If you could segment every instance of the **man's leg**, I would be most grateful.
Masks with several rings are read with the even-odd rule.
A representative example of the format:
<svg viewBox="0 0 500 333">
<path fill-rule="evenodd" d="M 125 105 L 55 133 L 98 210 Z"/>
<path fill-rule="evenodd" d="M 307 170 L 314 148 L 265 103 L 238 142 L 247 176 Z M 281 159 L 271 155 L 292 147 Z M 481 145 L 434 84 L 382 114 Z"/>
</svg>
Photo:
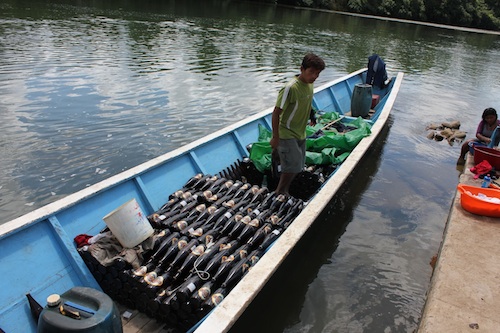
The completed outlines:
<svg viewBox="0 0 500 333">
<path fill-rule="evenodd" d="M 284 194 L 288 195 L 290 186 L 293 180 L 297 174 L 295 173 L 281 173 L 279 182 L 275 192 L 279 194 Z"/>
</svg>

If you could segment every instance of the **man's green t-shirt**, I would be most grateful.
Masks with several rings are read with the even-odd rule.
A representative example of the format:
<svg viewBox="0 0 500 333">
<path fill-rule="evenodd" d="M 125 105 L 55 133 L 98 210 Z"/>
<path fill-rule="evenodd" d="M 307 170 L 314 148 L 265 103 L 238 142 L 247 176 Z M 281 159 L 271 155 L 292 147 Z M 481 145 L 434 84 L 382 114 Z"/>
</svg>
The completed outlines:
<svg viewBox="0 0 500 333">
<path fill-rule="evenodd" d="M 304 83 L 296 76 L 281 89 L 278 95 L 277 101 L 275 106 L 283 110 L 280 117 L 279 135 L 280 139 L 291 139 L 295 138 L 300 140 L 305 139 L 305 129 L 309 119 L 313 94 L 313 84 Z"/>
</svg>

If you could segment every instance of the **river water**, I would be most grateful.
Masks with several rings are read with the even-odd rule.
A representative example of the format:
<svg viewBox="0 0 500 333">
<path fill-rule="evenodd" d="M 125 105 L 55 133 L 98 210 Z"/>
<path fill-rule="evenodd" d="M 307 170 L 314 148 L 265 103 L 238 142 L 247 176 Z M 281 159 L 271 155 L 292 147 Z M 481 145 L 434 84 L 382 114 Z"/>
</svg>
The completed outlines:
<svg viewBox="0 0 500 333">
<path fill-rule="evenodd" d="M 390 76 L 402 71 L 406 74 L 382 142 L 373 149 L 328 208 L 234 328 L 234 332 L 412 332 L 417 328 L 432 271 L 428 261 L 438 250 L 459 175 L 455 165 L 460 145 L 427 139 L 427 124 L 458 120 L 471 137 L 485 107 L 500 109 L 498 94 L 500 86 L 500 41 L 498 35 L 454 30 L 330 13 L 233 1 L 77 1 L 2 0 L 0 8 L 0 224 L 10 220 L 162 154 L 273 105 L 279 88 L 297 71 L 304 53 L 312 51 L 324 57 L 327 66 L 315 84 L 319 85 L 365 66 L 369 55 L 375 52 L 385 59 Z"/>
</svg>

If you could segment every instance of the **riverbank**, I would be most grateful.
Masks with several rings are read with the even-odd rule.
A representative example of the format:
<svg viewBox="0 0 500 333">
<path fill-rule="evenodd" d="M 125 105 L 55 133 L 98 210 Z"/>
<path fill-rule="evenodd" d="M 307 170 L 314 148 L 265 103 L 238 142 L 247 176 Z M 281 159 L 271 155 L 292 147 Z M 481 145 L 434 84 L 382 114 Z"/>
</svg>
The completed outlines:
<svg viewBox="0 0 500 333">
<path fill-rule="evenodd" d="M 500 252 L 500 218 L 493 218 L 471 214 L 463 209 L 460 202 L 460 193 L 456 193 L 450 212 L 431 282 L 418 331 L 420 333 L 427 333 L 468 332 L 475 329 L 485 332 L 498 332 L 500 325 L 498 310 L 500 306 L 500 266 L 498 262 L 498 256 Z M 460 177 L 460 183 L 475 186 L 480 186 L 480 179 L 473 179 L 474 174 L 469 169 L 474 166 L 473 159 L 469 156 L 463 172 Z"/>
<path fill-rule="evenodd" d="M 489 30 L 483 29 L 463 27 L 458 26 L 441 24 L 428 22 L 403 19 L 380 16 L 365 14 L 348 12 L 331 10 L 324 9 L 310 8 L 291 6 L 291 8 L 300 9 L 306 9 L 325 12 L 351 16 L 372 19 L 403 23 L 432 27 L 444 29 L 476 33 L 496 35 L 500 35 L 500 31 Z"/>
</svg>

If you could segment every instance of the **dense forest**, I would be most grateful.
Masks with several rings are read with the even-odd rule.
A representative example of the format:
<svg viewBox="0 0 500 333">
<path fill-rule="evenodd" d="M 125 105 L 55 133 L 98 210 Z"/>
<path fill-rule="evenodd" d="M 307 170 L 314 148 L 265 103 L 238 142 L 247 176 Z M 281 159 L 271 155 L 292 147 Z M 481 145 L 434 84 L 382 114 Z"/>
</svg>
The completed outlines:
<svg viewBox="0 0 500 333">
<path fill-rule="evenodd" d="M 500 30 L 500 2 L 496 0 L 387 0 L 258 0 L 256 1 L 287 5 L 300 6 L 358 13 L 421 21 L 465 27 L 493 30 Z"/>
</svg>

